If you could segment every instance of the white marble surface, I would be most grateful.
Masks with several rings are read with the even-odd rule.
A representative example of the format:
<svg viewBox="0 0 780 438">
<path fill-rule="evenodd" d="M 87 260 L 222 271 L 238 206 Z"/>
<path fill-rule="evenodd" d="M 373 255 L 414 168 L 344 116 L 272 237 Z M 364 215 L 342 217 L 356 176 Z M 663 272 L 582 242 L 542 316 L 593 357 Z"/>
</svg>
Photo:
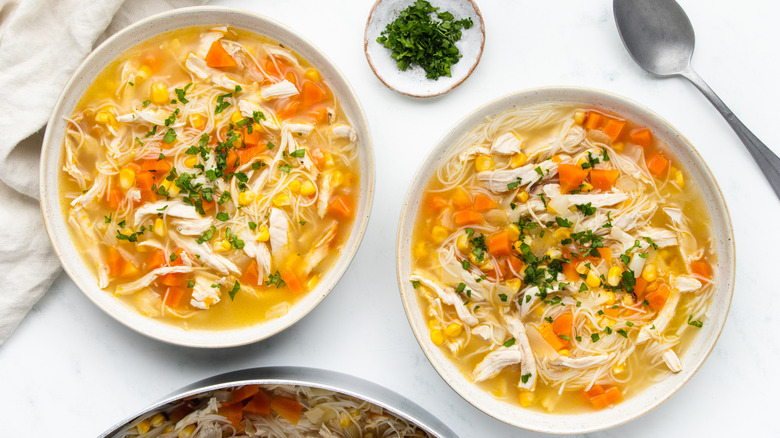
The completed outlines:
<svg viewBox="0 0 780 438">
<path fill-rule="evenodd" d="M 593 436 L 775 436 L 780 348 L 779 288 L 774 278 L 780 241 L 774 228 L 780 215 L 780 204 L 739 140 L 711 106 L 691 85 L 680 79 L 655 80 L 635 66 L 620 44 L 608 0 L 539 2 L 514 0 L 479 0 L 487 31 L 484 57 L 472 77 L 452 93 L 430 100 L 409 99 L 385 88 L 371 73 L 362 51 L 363 29 L 372 1 L 227 1 L 217 3 L 251 9 L 286 23 L 314 41 L 338 64 L 360 96 L 371 125 L 377 164 L 376 197 L 372 216 L 357 258 L 329 298 L 293 328 L 266 341 L 240 348 L 207 351 L 173 347 L 142 337 L 104 315 L 81 294 L 67 277 L 62 275 L 8 341 L 0 347 L 0 436 L 95 436 L 110 425 L 178 387 L 217 373 L 261 365 L 301 365 L 337 370 L 378 382 L 418 402 L 450 425 L 462 437 L 507 437 L 535 435 L 494 420 L 463 401 L 439 378 L 417 345 L 404 314 L 395 279 L 394 247 L 397 221 L 406 188 L 421 160 L 440 136 L 474 106 L 515 90 L 546 85 L 581 85 L 614 91 L 649 106 L 682 131 L 704 156 L 722 187 L 735 227 L 737 258 L 736 288 L 731 313 L 715 350 L 696 376 L 670 401 L 638 420 Z M 780 51 L 780 3 L 761 0 L 686 0 L 681 2 L 693 21 L 698 41 L 693 65 L 744 122 L 773 149 L 779 153 Z"/>
</svg>

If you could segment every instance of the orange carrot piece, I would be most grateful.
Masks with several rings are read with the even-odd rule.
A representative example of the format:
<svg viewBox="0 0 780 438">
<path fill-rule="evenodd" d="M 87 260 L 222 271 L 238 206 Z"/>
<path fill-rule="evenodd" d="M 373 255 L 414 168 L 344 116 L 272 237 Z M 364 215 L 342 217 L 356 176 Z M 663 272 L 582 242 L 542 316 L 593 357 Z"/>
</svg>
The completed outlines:
<svg viewBox="0 0 780 438">
<path fill-rule="evenodd" d="M 234 403 L 230 404 L 224 403 L 218 410 L 218 414 L 224 416 L 234 427 L 239 428 L 241 421 L 243 418 L 243 405 L 240 403 Z"/>
<path fill-rule="evenodd" d="M 258 146 L 261 140 L 261 130 L 253 128 L 251 133 L 247 131 L 249 131 L 248 127 L 244 127 L 242 132 L 242 136 L 244 144 L 249 147 L 250 146 Z"/>
<path fill-rule="evenodd" d="M 615 119 L 609 118 L 601 129 L 601 131 L 609 137 L 614 142 L 619 136 L 626 124 L 626 122 L 622 120 Z"/>
<path fill-rule="evenodd" d="M 114 247 L 107 247 L 107 262 L 109 270 L 110 275 L 115 276 L 119 275 L 122 271 L 124 267 L 125 260 L 122 256 L 118 249 Z"/>
<path fill-rule="evenodd" d="M 184 264 L 184 261 L 182 257 L 186 252 L 184 249 L 180 248 L 178 249 L 171 254 L 176 256 L 175 257 L 174 256 L 172 261 L 170 255 L 167 261 L 167 262 L 169 266 L 180 266 Z M 189 259 L 193 259 L 191 256 L 187 255 Z"/>
<path fill-rule="evenodd" d="M 154 184 L 154 176 L 149 171 L 143 171 L 136 174 L 136 183 L 139 189 L 144 190 L 150 190 Z"/>
<path fill-rule="evenodd" d="M 328 113 L 327 108 L 323 106 L 318 107 L 313 109 L 308 113 L 317 123 L 322 124 L 326 123 L 328 118 Z"/>
<path fill-rule="evenodd" d="M 598 384 L 594 384 L 589 391 L 584 391 L 584 394 L 589 398 L 590 398 L 603 394 L 605 391 L 602 385 Z"/>
<path fill-rule="evenodd" d="M 270 405 L 271 409 L 276 412 L 281 416 L 289 421 L 293 424 L 297 424 L 300 418 L 302 410 L 302 405 L 296 400 L 285 397 L 276 397 L 271 400 Z"/>
<path fill-rule="evenodd" d="M 645 290 L 648 284 L 648 282 L 641 277 L 637 277 L 639 278 L 636 278 L 636 283 L 634 287 L 633 293 L 636 295 L 638 300 L 641 301 L 645 298 L 644 297 Z"/>
<path fill-rule="evenodd" d="M 704 259 L 691 262 L 689 268 L 691 273 L 705 278 L 710 279 L 712 275 L 712 270 L 710 266 Z"/>
<path fill-rule="evenodd" d="M 667 169 L 669 164 L 669 160 L 660 153 L 656 152 L 650 155 L 647 159 L 646 162 L 648 169 L 654 176 L 658 177 L 662 176 Z"/>
<path fill-rule="evenodd" d="M 561 192 L 565 194 L 570 192 L 572 190 L 578 189 L 589 173 L 576 164 L 558 164 L 558 169 Z"/>
<path fill-rule="evenodd" d="M 605 408 L 614 403 L 620 399 L 622 395 L 620 390 L 616 387 L 612 386 L 605 390 L 604 393 L 590 398 L 591 405 L 596 409 L 601 409 Z"/>
<path fill-rule="evenodd" d="M 525 264 L 522 260 L 512 255 L 507 258 L 509 266 L 514 270 L 514 272 L 519 274 L 523 273 L 524 267 L 525 269 Z"/>
<path fill-rule="evenodd" d="M 562 339 L 555 333 L 551 324 L 546 322 L 539 326 L 538 330 L 544 339 L 551 347 L 557 351 L 567 347 L 569 344 L 569 342 Z"/>
<path fill-rule="evenodd" d="M 219 40 L 217 40 L 212 43 L 210 48 L 206 55 L 206 62 L 209 67 L 216 68 L 221 68 L 236 67 L 238 62 L 227 52 Z"/>
<path fill-rule="evenodd" d="M 156 249 L 148 256 L 146 266 L 148 270 L 153 270 L 166 265 L 167 260 L 166 259 L 164 250 L 160 249 Z"/>
<path fill-rule="evenodd" d="M 157 282 L 167 286 L 177 287 L 181 287 L 187 284 L 188 280 L 187 281 L 186 273 L 178 273 L 175 272 L 161 275 L 157 278 Z"/>
<path fill-rule="evenodd" d="M 243 408 L 244 412 L 251 414 L 258 415 L 270 415 L 271 411 L 271 399 L 263 390 L 259 390 L 252 398 Z"/>
<path fill-rule="evenodd" d="M 296 115 L 300 107 L 300 101 L 296 99 L 292 99 L 282 108 L 277 112 L 277 117 L 280 119 L 288 119 Z"/>
<path fill-rule="evenodd" d="M 457 187 L 452 195 L 452 203 L 457 209 L 462 210 L 472 207 L 472 203 L 471 198 L 467 192 L 462 187 Z"/>
<path fill-rule="evenodd" d="M 258 266 L 255 260 L 252 260 L 247 267 L 242 278 L 242 283 L 250 285 L 260 285 L 260 282 Z"/>
<path fill-rule="evenodd" d="M 302 103 L 305 108 L 310 108 L 311 106 L 324 100 L 328 93 L 318 84 L 314 82 L 305 80 L 301 88 L 302 99 Z"/>
<path fill-rule="evenodd" d="M 353 211 L 352 200 L 348 197 L 344 195 L 338 195 L 333 198 L 329 206 L 328 211 L 335 217 L 343 219 L 348 219 L 352 217 L 354 212 Z"/>
<path fill-rule="evenodd" d="M 280 274 L 288 289 L 295 294 L 298 294 L 304 292 L 304 288 L 298 276 L 293 270 L 289 269 L 285 269 L 280 272 Z"/>
<path fill-rule="evenodd" d="M 427 211 L 431 213 L 438 212 L 442 210 L 448 206 L 448 202 L 443 196 L 435 194 L 429 194 L 426 199 L 426 204 L 425 204 Z"/>
<path fill-rule="evenodd" d="M 620 311 L 620 308 L 616 308 L 612 305 L 608 306 L 605 306 L 603 309 L 604 314 L 608 316 L 613 318 L 618 316 Z"/>
<path fill-rule="evenodd" d="M 572 313 L 567 312 L 562 314 L 555 319 L 552 325 L 553 332 L 560 337 L 560 335 L 566 336 L 571 339 L 572 335 L 572 327 L 573 317 Z"/>
<path fill-rule="evenodd" d="M 647 128 L 640 128 L 632 130 L 629 134 L 629 137 L 632 142 L 636 144 L 646 148 L 651 146 L 653 138 L 651 131 Z"/>
<path fill-rule="evenodd" d="M 612 253 L 611 248 L 605 247 L 600 247 L 602 248 L 597 248 L 597 250 L 599 254 L 601 259 L 608 261 L 612 259 Z"/>
<path fill-rule="evenodd" d="M 475 210 L 479 212 L 483 212 L 497 208 L 497 204 L 494 200 L 488 196 L 481 193 L 475 194 L 474 205 Z"/>
<path fill-rule="evenodd" d="M 119 189 L 114 188 L 106 192 L 106 198 L 109 208 L 113 209 L 117 209 L 121 203 L 123 198 L 121 193 Z"/>
<path fill-rule="evenodd" d="M 502 231 L 489 236 L 486 240 L 486 244 L 489 252 L 495 256 L 507 256 L 511 255 L 512 243 L 508 231 Z"/>
<path fill-rule="evenodd" d="M 325 157 L 324 152 L 320 149 L 312 149 L 309 151 L 309 155 L 317 168 L 321 169 L 325 163 Z"/>
<path fill-rule="evenodd" d="M 140 169 L 142 172 L 145 171 L 150 172 L 154 176 L 155 180 L 158 180 L 165 176 L 172 169 L 172 165 L 168 160 L 148 159 L 143 162 Z"/>
<path fill-rule="evenodd" d="M 168 287 L 164 297 L 164 304 L 169 307 L 176 308 L 181 308 L 185 306 L 189 300 L 190 296 L 190 292 L 185 288 L 176 286 Z"/>
<path fill-rule="evenodd" d="M 584 127 L 587 129 L 599 129 L 605 121 L 605 117 L 601 114 L 593 111 L 589 111 L 584 122 Z"/>
<path fill-rule="evenodd" d="M 231 396 L 230 401 L 233 404 L 247 399 L 252 397 L 260 391 L 258 385 L 245 385 L 245 386 L 235 389 L 231 392 Z"/>
<path fill-rule="evenodd" d="M 262 148 L 258 146 L 252 146 L 254 147 L 249 147 L 238 149 L 236 150 L 240 164 L 243 165 L 251 161 L 254 157 L 258 156 L 262 152 Z"/>
<path fill-rule="evenodd" d="M 607 191 L 611 189 L 619 176 L 619 171 L 615 169 L 592 169 L 590 175 L 591 184 L 596 188 L 603 191 Z"/>
<path fill-rule="evenodd" d="M 580 274 L 576 270 L 576 268 L 581 261 L 581 260 L 573 258 L 567 263 L 563 263 L 562 266 L 564 275 L 568 281 L 572 282 L 581 279 Z"/>
<path fill-rule="evenodd" d="M 655 291 L 648 293 L 645 299 L 647 300 L 651 308 L 656 311 L 660 311 L 664 306 L 670 295 L 670 288 L 664 284 L 659 286 Z"/>
<path fill-rule="evenodd" d="M 482 215 L 471 209 L 466 209 L 454 213 L 453 218 L 454 222 L 459 226 L 475 224 L 480 224 L 484 222 Z"/>
</svg>

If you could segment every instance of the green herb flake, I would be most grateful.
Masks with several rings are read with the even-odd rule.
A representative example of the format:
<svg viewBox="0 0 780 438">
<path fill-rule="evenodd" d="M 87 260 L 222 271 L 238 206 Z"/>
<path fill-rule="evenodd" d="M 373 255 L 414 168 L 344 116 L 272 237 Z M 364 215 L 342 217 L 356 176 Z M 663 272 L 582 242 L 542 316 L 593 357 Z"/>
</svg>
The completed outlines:
<svg viewBox="0 0 780 438">
<path fill-rule="evenodd" d="M 233 287 L 229 292 L 229 294 L 231 301 L 232 301 L 240 289 L 240 284 L 238 280 L 236 280 Z"/>
<path fill-rule="evenodd" d="M 508 348 L 509 347 L 510 347 L 516 343 L 516 339 L 515 338 L 511 338 L 503 343 L 503 346 Z"/>
</svg>

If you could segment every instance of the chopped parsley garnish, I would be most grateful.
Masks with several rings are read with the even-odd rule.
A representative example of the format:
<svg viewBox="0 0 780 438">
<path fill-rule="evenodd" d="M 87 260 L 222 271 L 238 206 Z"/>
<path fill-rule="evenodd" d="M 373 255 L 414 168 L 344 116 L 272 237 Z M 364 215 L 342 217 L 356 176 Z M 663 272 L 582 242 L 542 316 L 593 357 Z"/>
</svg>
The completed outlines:
<svg viewBox="0 0 780 438">
<path fill-rule="evenodd" d="M 253 120 L 257 123 L 260 123 L 260 120 L 264 120 L 265 122 L 266 118 L 265 116 L 262 112 L 258 111 L 254 111 L 252 116 Z"/>
<path fill-rule="evenodd" d="M 268 279 L 265 283 L 270 286 L 270 285 L 274 285 L 278 288 L 280 288 L 286 286 L 286 284 L 282 278 L 278 270 L 273 274 L 268 275 Z"/>
<path fill-rule="evenodd" d="M 279 170 L 282 172 L 288 173 L 289 174 L 292 169 L 292 166 L 289 164 L 284 164 L 279 166 Z"/>
<path fill-rule="evenodd" d="M 455 43 L 462 37 L 462 29 L 468 29 L 474 24 L 470 18 L 456 20 L 451 12 L 439 12 L 439 8 L 435 8 L 427 0 L 418 0 L 413 4 L 401 11 L 397 18 L 388 24 L 377 39 L 379 43 L 392 51 L 391 58 L 395 60 L 397 66 L 401 71 L 405 71 L 412 65 L 419 65 L 426 73 L 426 79 L 437 79 L 442 76 L 451 76 L 451 66 L 457 63 L 462 56 Z M 438 20 L 433 19 L 434 12 Z"/>
<path fill-rule="evenodd" d="M 201 244 L 212 239 L 213 238 L 216 231 L 216 227 L 212 225 L 209 229 L 204 232 L 196 241 L 199 244 Z"/>
<path fill-rule="evenodd" d="M 613 227 L 611 217 L 610 218 L 611 211 L 607 211 L 607 222 L 601 227 L 604 228 L 611 228 Z"/>
<path fill-rule="evenodd" d="M 596 211 L 596 207 L 592 207 L 590 202 L 586 203 L 588 204 L 577 204 L 576 207 L 579 210 L 586 216 L 589 216 L 593 215 Z"/>
<path fill-rule="evenodd" d="M 627 332 L 623 329 L 619 329 L 615 331 L 617 332 L 616 333 L 625 338 L 628 338 Z"/>
<path fill-rule="evenodd" d="M 305 153 L 305 149 L 298 149 L 289 154 L 291 155 L 290 156 L 298 158 L 300 158 L 304 157 Z"/>
<path fill-rule="evenodd" d="M 146 100 L 142 102 L 142 107 L 144 107 L 144 108 L 151 104 L 151 100 Z"/>
<path fill-rule="evenodd" d="M 124 228 L 126 225 L 126 221 L 124 220 L 122 221 L 117 224 L 120 228 Z"/>
<path fill-rule="evenodd" d="M 636 280 L 633 271 L 629 270 L 625 270 L 622 274 L 621 283 L 625 288 L 627 292 L 632 293 L 636 284 Z"/>
<path fill-rule="evenodd" d="M 229 292 L 229 294 L 231 301 L 232 301 L 237 293 L 240 289 L 240 284 L 238 280 L 236 280 L 233 287 Z"/>
<path fill-rule="evenodd" d="M 475 232 L 474 230 L 470 228 L 466 228 L 465 230 L 466 236 L 470 238 Z"/>
<path fill-rule="evenodd" d="M 112 221 L 112 217 L 113 213 L 108 214 L 110 215 L 104 217 L 104 222 L 106 223 L 110 223 Z"/>
<path fill-rule="evenodd" d="M 610 159 L 608 153 L 606 149 L 603 149 L 602 158 L 603 161 L 606 162 L 610 161 Z"/>
<path fill-rule="evenodd" d="M 584 169 L 592 168 L 597 164 L 599 163 L 599 158 L 594 158 L 591 153 L 592 152 L 588 151 L 588 161 L 582 164 L 581 167 Z M 606 149 L 604 152 L 606 153 Z"/>
<path fill-rule="evenodd" d="M 631 327 L 635 326 L 634 325 L 634 323 L 630 321 L 626 321 L 626 326 Z"/>
<path fill-rule="evenodd" d="M 456 287 L 455 291 L 459 293 L 461 293 L 465 290 L 466 284 L 462 282 Z"/>
<path fill-rule="evenodd" d="M 532 378 L 532 373 L 528 373 L 521 376 L 522 383 L 527 383 L 530 378 L 531 376 Z"/>
<path fill-rule="evenodd" d="M 556 335 L 561 339 L 567 341 L 571 341 L 571 337 L 566 335 L 558 334 L 560 335 Z"/>
<path fill-rule="evenodd" d="M 469 261 L 464 259 L 464 260 L 461 261 L 461 265 L 464 270 L 468 270 L 470 266 L 470 262 Z"/>
<path fill-rule="evenodd" d="M 503 346 L 508 348 L 515 344 L 516 340 L 515 338 L 511 338 L 503 343 Z"/>
<path fill-rule="evenodd" d="M 480 263 L 484 262 L 485 258 L 485 254 L 487 253 L 488 249 L 486 245 L 484 235 L 480 234 L 480 236 L 472 238 L 470 242 L 474 248 L 471 252 L 475 257 L 476 262 Z"/>
<path fill-rule="evenodd" d="M 216 216 L 217 219 L 224 222 L 225 221 L 229 220 L 229 216 L 228 213 L 224 212 L 218 212 Z"/>
<path fill-rule="evenodd" d="M 533 169 L 541 176 L 539 177 L 543 177 L 544 175 L 544 173 L 540 166 L 538 166 Z"/>
<path fill-rule="evenodd" d="M 416 288 L 421 284 L 420 281 L 416 280 L 411 282 L 413 283 L 412 284 L 413 288 Z"/>
<path fill-rule="evenodd" d="M 224 101 L 225 98 L 233 97 L 233 93 L 227 93 L 217 97 L 217 106 L 216 104 L 214 115 L 219 114 L 229 107 L 232 103 Z"/>
<path fill-rule="evenodd" d="M 196 283 L 192 280 L 189 280 L 187 286 L 187 288 L 193 288 L 195 284 Z"/>
<path fill-rule="evenodd" d="M 158 127 L 157 125 L 154 125 L 150 131 L 145 134 L 144 138 L 147 138 L 151 136 L 155 135 Z"/>
<path fill-rule="evenodd" d="M 239 238 L 236 234 L 231 232 L 230 228 L 226 228 L 226 236 L 232 247 L 236 249 L 243 249 L 245 245 L 245 242 Z"/>
<path fill-rule="evenodd" d="M 518 177 L 515 182 L 511 182 L 507 184 L 507 188 L 508 190 L 512 190 L 516 188 L 522 184 L 522 178 Z"/>
<path fill-rule="evenodd" d="M 174 90 L 176 95 L 178 99 L 181 103 L 185 104 L 189 102 L 185 97 L 187 90 L 194 84 L 190 83 L 189 83 L 182 89 L 177 88 Z"/>
<path fill-rule="evenodd" d="M 180 113 L 180 109 L 177 108 L 174 112 L 170 114 L 170 116 L 165 119 L 164 124 L 165 126 L 169 126 L 175 122 L 176 116 Z"/>
<path fill-rule="evenodd" d="M 687 320 L 688 325 L 694 326 L 700 328 L 703 326 L 703 322 L 699 320 L 693 320 L 693 319 L 692 315 L 689 315 L 688 322 Z"/>
<path fill-rule="evenodd" d="M 557 217 L 555 219 L 558 226 L 567 228 L 571 228 L 573 225 L 573 223 L 565 218 Z"/>
<path fill-rule="evenodd" d="M 604 328 L 604 332 L 609 335 L 610 334 L 612 334 L 612 330 L 610 326 L 608 326 Z"/>
<path fill-rule="evenodd" d="M 502 302 L 506 302 L 507 300 L 507 295 L 502 293 L 498 295 Z"/>
<path fill-rule="evenodd" d="M 588 290 L 588 287 L 585 282 L 582 282 L 579 288 L 579 292 L 584 292 Z"/>
<path fill-rule="evenodd" d="M 594 343 L 598 341 L 600 338 L 598 333 L 592 333 L 591 335 L 591 339 Z"/>
<path fill-rule="evenodd" d="M 168 129 L 168 130 L 163 138 L 166 144 L 169 144 L 176 140 L 177 136 L 175 130 L 171 129 Z"/>
</svg>

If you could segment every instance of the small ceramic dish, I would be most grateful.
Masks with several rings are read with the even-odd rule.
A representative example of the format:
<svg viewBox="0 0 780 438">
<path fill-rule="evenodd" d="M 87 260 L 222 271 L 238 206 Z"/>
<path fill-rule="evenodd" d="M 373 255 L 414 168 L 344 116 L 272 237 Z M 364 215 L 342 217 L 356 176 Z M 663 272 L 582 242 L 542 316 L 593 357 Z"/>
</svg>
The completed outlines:
<svg viewBox="0 0 780 438">
<path fill-rule="evenodd" d="M 156 412 L 163 411 L 186 400 L 196 398 L 205 393 L 248 385 L 259 385 L 263 387 L 282 385 L 313 388 L 324 390 L 366 401 L 416 426 L 435 438 L 457 438 L 456 434 L 443 423 L 417 404 L 396 393 L 374 383 L 351 376 L 327 370 L 297 367 L 264 367 L 230 372 L 205 379 L 182 388 L 139 412 L 118 423 L 102 434 L 99 438 L 121 437 L 125 431 L 131 431 L 131 436 L 135 433 L 136 425 L 144 418 Z"/>
<path fill-rule="evenodd" d="M 614 94 L 585 88 L 551 87 L 524 91 L 502 97 L 479 108 L 456 124 L 454 128 L 445 134 L 420 167 L 408 191 L 400 218 L 397 240 L 397 269 L 399 286 L 406 313 L 419 344 L 434 367 L 446 382 L 465 399 L 479 409 L 501 421 L 521 428 L 548 433 L 584 433 L 613 427 L 637 418 L 655 408 L 675 394 L 697 371 L 713 349 L 725 323 L 733 292 L 735 269 L 735 256 L 733 230 L 726 204 L 719 188 L 705 162 L 689 142 L 665 120 L 645 107 Z M 500 400 L 470 381 L 456 364 L 443 353 L 442 349 L 431 341 L 430 330 L 426 322 L 425 306 L 421 306 L 413 285 L 409 280 L 412 266 L 412 234 L 425 189 L 431 178 L 448 155 L 448 149 L 474 127 L 489 118 L 511 109 L 541 103 L 558 103 L 600 108 L 623 116 L 642 126 L 648 127 L 658 139 L 665 143 L 670 151 L 688 172 L 697 185 L 709 213 L 717 265 L 712 267 L 717 281 L 705 323 L 681 356 L 682 371 L 667 377 L 636 393 L 610 408 L 596 411 L 585 411 L 572 414 L 555 414 L 526 408 Z"/>
<path fill-rule="evenodd" d="M 369 16 L 365 31 L 364 49 L 369 65 L 381 82 L 391 89 L 412 97 L 433 97 L 447 93 L 465 81 L 477 66 L 481 57 L 485 40 L 484 22 L 478 7 L 472 0 L 429 0 L 432 6 L 452 13 L 456 20 L 470 17 L 474 25 L 468 29 L 463 29 L 461 39 L 455 44 L 463 57 L 451 67 L 451 77 L 443 76 L 436 80 L 428 79 L 422 67 L 415 65 L 411 66 L 405 71 L 400 71 L 391 55 L 391 51 L 376 41 L 388 24 L 395 20 L 400 12 L 414 3 L 410 0 L 378 0 L 374 5 Z"/>
<path fill-rule="evenodd" d="M 75 72 L 61 94 L 48 123 L 43 145 L 40 173 L 40 200 L 46 228 L 55 250 L 66 272 L 87 297 L 108 314 L 128 327 L 152 338 L 178 345 L 212 348 L 242 345 L 266 338 L 287 328 L 308 314 L 334 287 L 348 267 L 361 241 L 369 216 L 374 184 L 374 166 L 369 129 L 359 101 L 346 79 L 326 56 L 310 42 L 291 29 L 266 17 L 249 12 L 219 7 L 195 7 L 179 9 L 153 16 L 131 25 L 107 40 L 92 52 Z M 187 329 L 144 316 L 106 291 L 99 287 L 95 273 L 88 266 L 71 237 L 60 197 L 60 176 L 64 156 L 63 139 L 67 123 L 63 117 L 70 115 L 86 90 L 109 63 L 142 41 L 176 29 L 208 25 L 226 25 L 264 35 L 287 46 L 318 68 L 323 78 L 330 84 L 358 137 L 360 180 L 359 199 L 352 228 L 340 255 L 314 289 L 298 300 L 287 313 L 277 318 L 245 327 L 221 330 Z"/>
</svg>

